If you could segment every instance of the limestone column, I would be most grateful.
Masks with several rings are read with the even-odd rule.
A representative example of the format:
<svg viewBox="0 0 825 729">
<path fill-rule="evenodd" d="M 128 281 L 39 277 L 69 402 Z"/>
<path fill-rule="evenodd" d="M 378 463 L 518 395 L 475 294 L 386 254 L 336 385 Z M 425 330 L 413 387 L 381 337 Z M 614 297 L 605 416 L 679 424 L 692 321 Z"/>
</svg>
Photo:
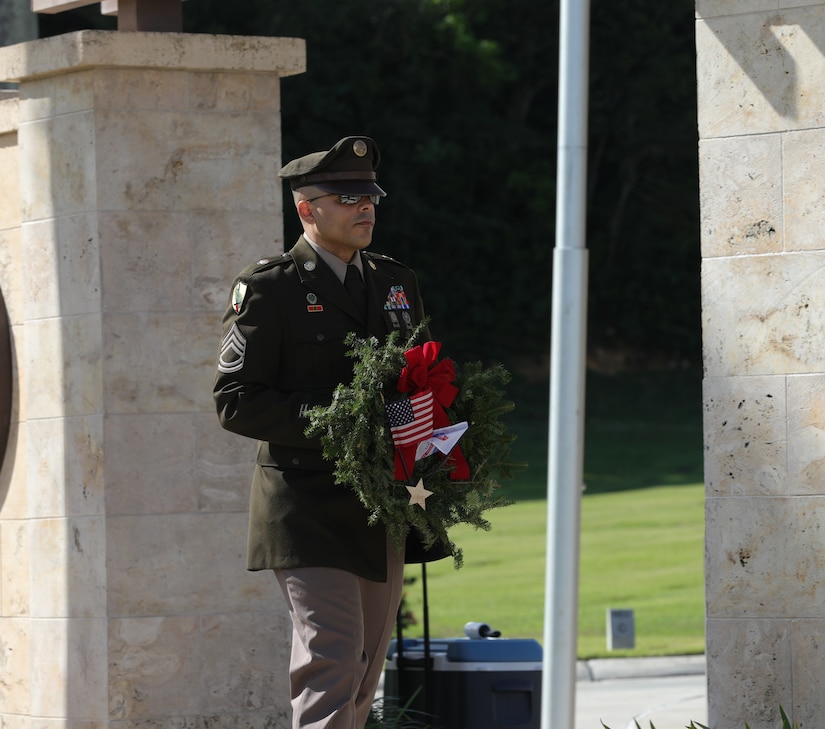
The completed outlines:
<svg viewBox="0 0 825 729">
<path fill-rule="evenodd" d="M 222 314 L 233 274 L 252 261 L 282 250 L 279 78 L 304 71 L 304 43 L 296 39 L 87 31 L 0 48 L 0 80 L 19 82 L 19 97 L 0 101 L 0 281 L 12 327 L 13 405 L 11 434 L 0 478 L 0 722 L 4 729 L 68 726 L 288 727 L 288 621 L 272 576 L 245 572 L 246 499 L 256 444 L 221 431 L 213 412 L 211 389 Z"/>
<path fill-rule="evenodd" d="M 781 726 L 779 706 L 801 727 L 821 726 L 825 708 L 822 678 L 825 671 L 825 304 L 825 87 L 825 3 L 772 0 L 696 0 L 696 25 L 700 161 L 706 475 L 706 574 L 709 723 L 712 727 L 765 729 Z"/>
</svg>

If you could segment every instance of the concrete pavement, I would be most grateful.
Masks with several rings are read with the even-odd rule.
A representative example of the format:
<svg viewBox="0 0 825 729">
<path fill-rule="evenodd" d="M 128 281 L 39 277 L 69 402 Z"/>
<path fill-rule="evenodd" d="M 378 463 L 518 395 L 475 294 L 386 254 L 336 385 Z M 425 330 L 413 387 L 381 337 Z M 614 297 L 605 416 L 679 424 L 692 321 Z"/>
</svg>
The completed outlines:
<svg viewBox="0 0 825 729">
<path fill-rule="evenodd" d="M 636 729 L 636 720 L 642 729 L 650 729 L 650 722 L 657 729 L 685 729 L 692 721 L 707 725 L 707 711 L 706 664 L 704 655 L 689 656 L 591 659 L 577 662 L 576 705 L 574 729 L 603 729 L 603 724 L 611 729 Z"/>
<path fill-rule="evenodd" d="M 641 729 L 649 729 L 650 721 L 658 729 L 683 729 L 693 721 L 707 725 L 707 694 L 704 656 L 600 659 L 579 662 L 577 666 L 575 729 L 602 729 L 602 722 L 611 729 L 635 729 L 637 720 Z"/>
</svg>

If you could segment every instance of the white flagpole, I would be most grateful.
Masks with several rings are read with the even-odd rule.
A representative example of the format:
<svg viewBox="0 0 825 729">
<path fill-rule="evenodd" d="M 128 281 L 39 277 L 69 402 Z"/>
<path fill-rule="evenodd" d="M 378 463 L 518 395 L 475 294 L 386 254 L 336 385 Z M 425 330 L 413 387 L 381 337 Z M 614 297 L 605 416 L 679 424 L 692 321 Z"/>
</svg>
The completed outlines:
<svg viewBox="0 0 825 729">
<path fill-rule="evenodd" d="M 560 31 L 556 236 L 553 263 L 553 300 L 551 346 L 550 401 L 548 456 L 548 510 L 541 729 L 574 729 L 575 708 L 580 511 L 583 478 L 584 393 L 587 283 L 587 251 L 585 246 L 589 24 L 589 0 L 561 0 Z"/>
</svg>

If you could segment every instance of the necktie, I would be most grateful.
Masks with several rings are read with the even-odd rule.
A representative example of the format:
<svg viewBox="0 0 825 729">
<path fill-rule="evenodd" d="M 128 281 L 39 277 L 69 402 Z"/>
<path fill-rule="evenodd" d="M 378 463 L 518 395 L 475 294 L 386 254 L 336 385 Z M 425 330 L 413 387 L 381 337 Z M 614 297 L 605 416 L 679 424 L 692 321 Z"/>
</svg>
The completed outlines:
<svg viewBox="0 0 825 729">
<path fill-rule="evenodd" d="M 361 314 L 365 314 L 366 308 L 366 295 L 364 283 L 360 273 L 355 265 L 349 264 L 347 268 L 344 283 L 346 289 L 352 298 Z"/>
</svg>

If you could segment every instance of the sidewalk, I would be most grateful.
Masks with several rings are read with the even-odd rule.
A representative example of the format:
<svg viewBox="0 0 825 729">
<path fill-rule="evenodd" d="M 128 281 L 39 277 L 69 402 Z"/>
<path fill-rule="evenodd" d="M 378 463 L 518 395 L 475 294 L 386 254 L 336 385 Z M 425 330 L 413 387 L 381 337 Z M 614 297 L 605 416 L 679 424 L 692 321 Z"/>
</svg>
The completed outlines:
<svg viewBox="0 0 825 729">
<path fill-rule="evenodd" d="M 658 729 L 684 729 L 692 721 L 707 724 L 707 696 L 704 655 L 668 657 L 609 659 L 598 659 L 578 662 L 577 667 L 575 729 L 602 729 L 602 722 L 611 729 L 635 729 L 637 720 L 641 729 L 649 729 L 650 721 Z"/>
<path fill-rule="evenodd" d="M 593 659 L 577 663 L 576 703 L 574 729 L 603 729 L 603 723 L 610 729 L 636 729 L 636 720 L 642 729 L 650 729 L 650 722 L 658 729 L 684 729 L 692 721 L 707 725 L 707 693 L 705 677 L 706 664 L 704 655 L 688 656 Z M 379 692 L 380 696 L 383 689 L 383 677 Z"/>
</svg>

